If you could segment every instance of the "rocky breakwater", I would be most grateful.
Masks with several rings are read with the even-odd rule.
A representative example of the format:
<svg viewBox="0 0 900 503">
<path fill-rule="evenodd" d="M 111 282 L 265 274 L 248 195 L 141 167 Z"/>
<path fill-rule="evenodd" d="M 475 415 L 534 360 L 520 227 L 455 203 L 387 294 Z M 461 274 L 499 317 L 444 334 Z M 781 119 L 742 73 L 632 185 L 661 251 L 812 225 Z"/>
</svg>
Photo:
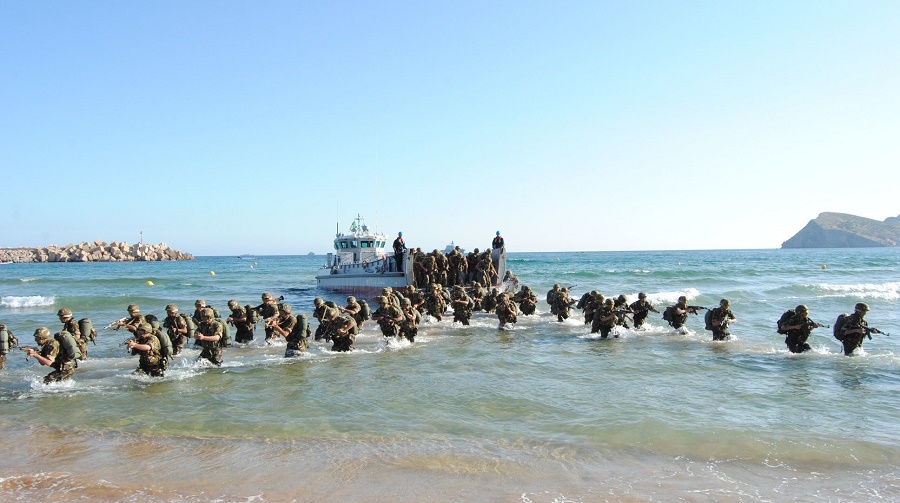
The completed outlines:
<svg viewBox="0 0 900 503">
<path fill-rule="evenodd" d="M 0 248 L 0 261 L 24 263 L 31 262 L 121 262 L 144 261 L 194 260 L 193 256 L 171 248 L 164 243 L 156 244 L 148 244 L 142 243 L 130 245 L 126 242 L 114 242 L 108 243 L 98 240 L 92 243 L 70 244 L 62 247 L 55 245 L 33 248 L 26 247 L 18 248 Z"/>
</svg>

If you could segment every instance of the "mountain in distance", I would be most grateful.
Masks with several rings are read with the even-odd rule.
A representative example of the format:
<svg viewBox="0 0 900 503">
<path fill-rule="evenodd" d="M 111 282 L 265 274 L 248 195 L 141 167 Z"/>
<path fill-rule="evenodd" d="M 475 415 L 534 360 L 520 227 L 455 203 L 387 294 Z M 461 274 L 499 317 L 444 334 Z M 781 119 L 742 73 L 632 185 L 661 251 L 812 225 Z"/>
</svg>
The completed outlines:
<svg viewBox="0 0 900 503">
<path fill-rule="evenodd" d="M 900 243 L 900 216 L 887 218 L 883 222 L 863 217 L 843 213 L 823 212 L 788 240 L 782 243 L 782 248 L 843 248 L 866 247 L 895 247 Z"/>
</svg>

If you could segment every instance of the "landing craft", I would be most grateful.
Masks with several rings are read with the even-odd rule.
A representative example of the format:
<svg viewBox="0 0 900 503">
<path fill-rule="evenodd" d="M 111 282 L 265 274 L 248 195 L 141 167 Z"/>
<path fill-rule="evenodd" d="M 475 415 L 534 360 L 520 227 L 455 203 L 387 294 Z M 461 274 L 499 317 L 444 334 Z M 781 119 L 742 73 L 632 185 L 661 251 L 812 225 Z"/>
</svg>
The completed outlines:
<svg viewBox="0 0 900 503">
<path fill-rule="evenodd" d="M 413 250 L 407 250 L 399 271 L 391 248 L 386 252 L 389 237 L 382 233 L 371 231 L 359 214 L 354 220 L 347 235 L 337 231 L 334 241 L 334 252 L 327 254 L 326 261 L 315 277 L 319 288 L 342 293 L 362 294 L 377 293 L 386 287 L 403 288 L 414 283 Z M 492 260 L 500 282 L 506 273 L 506 255 L 505 248 L 493 249 Z M 494 286 L 502 286 L 498 283 Z"/>
</svg>

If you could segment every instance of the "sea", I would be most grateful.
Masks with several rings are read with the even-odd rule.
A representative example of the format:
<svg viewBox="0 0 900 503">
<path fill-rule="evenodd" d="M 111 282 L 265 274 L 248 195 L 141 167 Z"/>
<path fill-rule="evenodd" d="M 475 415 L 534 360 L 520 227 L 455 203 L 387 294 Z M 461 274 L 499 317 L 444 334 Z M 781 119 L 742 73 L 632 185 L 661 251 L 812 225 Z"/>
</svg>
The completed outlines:
<svg viewBox="0 0 900 503">
<path fill-rule="evenodd" d="M 324 256 L 203 257 L 181 262 L 0 264 L 0 320 L 26 345 L 36 327 L 62 328 L 55 314 L 63 306 L 92 321 L 100 335 L 70 382 L 45 386 L 41 379 L 50 371 L 13 349 L 0 376 L 0 497 L 3 501 L 200 502 L 633 502 L 900 501 L 900 248 L 855 249 L 509 253 L 508 267 L 541 297 L 536 315 L 522 316 L 510 330 L 499 330 L 496 314 L 475 313 L 470 326 L 426 319 L 414 343 L 385 339 L 372 321 L 366 323 L 351 353 L 331 353 L 329 344 L 313 342 L 305 356 L 284 359 L 284 342 L 266 346 L 260 326 L 251 344 L 226 349 L 221 369 L 197 361 L 198 351 L 190 347 L 173 361 L 164 379 L 135 376 L 137 361 L 120 346 L 127 333 L 102 328 L 125 315 L 129 303 L 161 318 L 169 302 L 190 313 L 198 298 L 226 313 L 228 299 L 258 306 L 264 291 L 280 296 L 298 312 L 311 313 L 315 296 L 343 304 L 346 297 L 318 289 L 315 278 Z M 591 290 L 635 300 L 640 291 L 661 311 L 685 294 L 690 304 L 711 307 L 727 297 L 736 317 L 730 340 L 713 342 L 701 315 L 689 317 L 686 333 L 676 333 L 655 313 L 644 330 L 619 329 L 617 338 L 601 339 L 590 331 L 578 309 L 563 323 L 550 314 L 543 296 L 555 283 L 570 288 L 573 298 Z M 792 355 L 774 328 L 783 311 L 806 303 L 812 319 L 827 326 L 859 302 L 869 303 L 868 323 L 892 335 L 873 335 L 856 355 L 846 357 L 828 327 L 817 328 L 809 341 L 813 351 Z"/>
</svg>

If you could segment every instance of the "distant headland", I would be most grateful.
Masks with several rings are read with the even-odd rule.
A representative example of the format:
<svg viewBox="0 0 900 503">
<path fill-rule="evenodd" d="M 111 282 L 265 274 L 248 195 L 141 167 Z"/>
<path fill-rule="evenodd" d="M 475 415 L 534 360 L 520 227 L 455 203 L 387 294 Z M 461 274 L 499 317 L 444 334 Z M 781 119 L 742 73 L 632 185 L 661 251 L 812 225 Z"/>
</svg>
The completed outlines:
<svg viewBox="0 0 900 503">
<path fill-rule="evenodd" d="M 62 247 L 55 245 L 40 247 L 0 248 L 0 262 L 34 263 L 49 262 L 122 262 L 145 261 L 193 260 L 194 256 L 171 248 L 164 243 L 156 244 L 149 244 L 141 243 L 130 245 L 126 242 L 112 242 L 108 244 L 102 241 L 98 240 L 92 243 L 70 244 Z"/>
<path fill-rule="evenodd" d="M 823 212 L 816 218 L 812 220 L 802 229 L 782 244 L 782 248 L 842 248 L 865 247 L 896 247 L 900 241 L 900 216 L 887 218 L 883 222 L 863 217 L 841 213 Z"/>
</svg>

